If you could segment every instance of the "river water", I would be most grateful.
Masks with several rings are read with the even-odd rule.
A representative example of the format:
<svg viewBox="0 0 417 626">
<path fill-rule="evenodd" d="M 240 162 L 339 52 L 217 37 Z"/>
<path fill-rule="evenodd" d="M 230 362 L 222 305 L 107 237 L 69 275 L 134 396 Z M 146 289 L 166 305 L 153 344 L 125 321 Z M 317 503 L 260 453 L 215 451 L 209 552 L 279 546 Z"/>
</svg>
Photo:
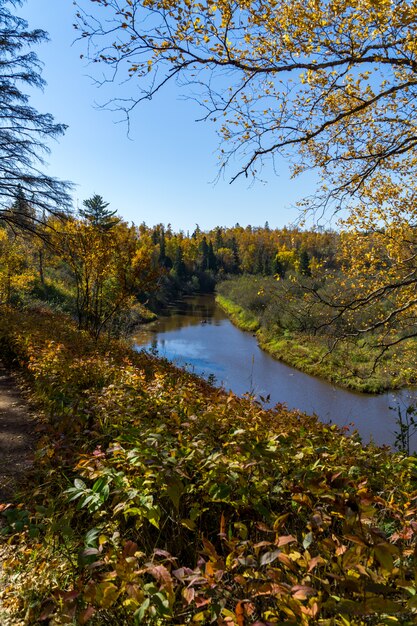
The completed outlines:
<svg viewBox="0 0 417 626">
<path fill-rule="evenodd" d="M 134 337 L 136 348 L 150 350 L 204 377 L 215 377 L 215 384 L 240 395 L 248 392 L 264 398 L 269 395 L 270 399 L 268 406 L 283 402 L 291 409 L 297 409 L 310 414 L 315 413 L 321 420 L 358 430 L 365 443 L 372 440 L 379 445 L 393 445 L 398 427 L 396 423 L 397 413 L 389 408 L 400 406 L 403 410 L 417 398 L 417 391 L 404 390 L 377 395 L 358 393 L 339 388 L 323 380 L 303 373 L 276 360 L 260 349 L 254 336 L 235 327 L 216 303 L 212 295 L 203 295 L 186 298 L 173 304 L 157 321 L 141 329 Z M 412 450 L 417 449 L 417 436 L 412 441 Z"/>
</svg>

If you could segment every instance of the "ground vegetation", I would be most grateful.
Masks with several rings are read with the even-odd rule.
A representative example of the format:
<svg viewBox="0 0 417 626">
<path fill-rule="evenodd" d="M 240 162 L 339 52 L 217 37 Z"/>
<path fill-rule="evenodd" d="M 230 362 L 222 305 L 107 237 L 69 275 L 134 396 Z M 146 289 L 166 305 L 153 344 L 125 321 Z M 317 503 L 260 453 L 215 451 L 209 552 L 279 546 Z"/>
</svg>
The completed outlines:
<svg viewBox="0 0 417 626">
<path fill-rule="evenodd" d="M 349 626 L 415 623 L 415 538 L 416 459 L 362 444 L 357 436 L 346 437 L 334 426 L 322 425 L 314 418 L 278 406 L 274 411 L 214 388 L 199 379 L 149 355 L 132 353 L 124 343 L 95 341 L 85 332 L 78 331 L 68 317 L 49 313 L 30 315 L 8 310 L 0 329 L 1 354 L 9 365 L 19 366 L 30 386 L 32 395 L 43 415 L 30 490 L 22 489 L 14 504 L 2 505 L 2 535 L 13 548 L 4 562 L 3 606 L 16 618 L 26 615 L 26 623 L 51 620 L 56 623 L 125 624 L 188 624 L 207 623 L 243 625 L 265 623 Z"/>
</svg>

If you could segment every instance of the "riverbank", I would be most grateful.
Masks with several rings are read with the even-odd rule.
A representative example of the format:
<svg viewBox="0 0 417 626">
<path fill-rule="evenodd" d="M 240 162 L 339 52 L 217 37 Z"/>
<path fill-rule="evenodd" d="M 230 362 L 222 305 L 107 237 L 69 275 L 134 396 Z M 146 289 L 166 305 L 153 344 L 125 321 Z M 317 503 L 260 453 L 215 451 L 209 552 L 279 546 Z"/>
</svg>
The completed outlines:
<svg viewBox="0 0 417 626">
<path fill-rule="evenodd" d="M 260 347 L 276 359 L 303 372 L 326 380 L 347 389 L 368 393 L 379 393 L 404 387 L 410 387 L 416 384 L 415 368 L 404 366 L 400 360 L 386 357 L 382 359 L 376 371 L 372 371 L 377 352 L 372 352 L 362 347 L 356 342 L 340 342 L 330 351 L 326 339 L 306 333 L 292 332 L 276 328 L 272 331 L 262 326 L 259 318 L 251 312 L 223 295 L 217 294 L 216 301 L 233 323 L 242 330 L 255 333 Z"/>
<path fill-rule="evenodd" d="M 267 621 L 297 624 L 328 623 L 353 626 L 392 615 L 405 626 L 414 623 L 413 549 L 417 535 L 413 523 L 416 460 L 363 444 L 357 437 L 344 437 L 336 426 L 321 425 L 316 418 L 283 408 L 270 410 L 210 386 L 202 380 L 148 354 L 133 352 L 121 341 L 92 341 L 87 333 L 77 331 L 67 317 L 45 313 L 31 314 L 8 310 L 0 318 L 0 353 L 26 377 L 34 399 L 43 411 L 33 479 L 14 507 L 5 510 L 3 540 L 16 548 L 3 566 L 13 583 L 3 591 L 2 604 L 28 625 L 46 621 L 56 623 L 179 624 L 214 623 L 235 625 Z"/>
</svg>

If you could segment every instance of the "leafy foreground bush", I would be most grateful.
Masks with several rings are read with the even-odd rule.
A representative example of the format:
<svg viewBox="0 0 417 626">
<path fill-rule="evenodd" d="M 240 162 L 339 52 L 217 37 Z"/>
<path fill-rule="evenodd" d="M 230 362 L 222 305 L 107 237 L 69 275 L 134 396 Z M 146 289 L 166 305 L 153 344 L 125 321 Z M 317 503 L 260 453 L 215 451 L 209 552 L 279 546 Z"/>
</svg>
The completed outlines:
<svg viewBox="0 0 417 626">
<path fill-rule="evenodd" d="M 417 613 L 416 577 L 416 544 L 417 460 L 370 446 L 364 449 L 356 436 L 349 438 L 309 417 L 280 407 L 270 410 L 215 389 L 200 380 L 148 355 L 134 353 L 121 343 L 93 345 L 86 335 L 75 332 L 67 319 L 45 314 L 31 317 L 9 312 L 0 323 L 0 344 L 4 358 L 19 364 L 28 377 L 34 398 L 44 411 L 33 483 L 21 496 L 20 505 L 4 509 L 4 542 L 10 547 L 5 566 L 9 585 L 3 592 L 3 603 L 29 624 L 210 624 L 229 625 L 314 624 L 342 626 L 365 624 L 414 624 Z"/>
</svg>

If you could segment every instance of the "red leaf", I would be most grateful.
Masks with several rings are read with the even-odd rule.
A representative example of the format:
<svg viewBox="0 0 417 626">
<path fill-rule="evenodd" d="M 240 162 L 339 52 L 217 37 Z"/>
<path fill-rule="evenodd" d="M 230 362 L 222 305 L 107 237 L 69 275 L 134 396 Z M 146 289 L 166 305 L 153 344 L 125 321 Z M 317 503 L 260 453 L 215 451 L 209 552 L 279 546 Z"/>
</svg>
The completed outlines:
<svg viewBox="0 0 417 626">
<path fill-rule="evenodd" d="M 123 551 L 123 557 L 125 557 L 134 556 L 135 554 L 138 550 L 138 546 L 135 542 L 129 541 L 127 541 L 124 546 Z"/>
<path fill-rule="evenodd" d="M 275 544 L 279 547 L 286 545 L 290 543 L 297 542 L 297 540 L 294 536 L 290 535 L 286 535 L 288 536 L 280 536 L 275 542 Z"/>
<path fill-rule="evenodd" d="M 91 606 L 89 606 L 79 615 L 78 620 L 80 624 L 86 624 L 89 620 L 95 613 L 97 611 Z"/>
</svg>

